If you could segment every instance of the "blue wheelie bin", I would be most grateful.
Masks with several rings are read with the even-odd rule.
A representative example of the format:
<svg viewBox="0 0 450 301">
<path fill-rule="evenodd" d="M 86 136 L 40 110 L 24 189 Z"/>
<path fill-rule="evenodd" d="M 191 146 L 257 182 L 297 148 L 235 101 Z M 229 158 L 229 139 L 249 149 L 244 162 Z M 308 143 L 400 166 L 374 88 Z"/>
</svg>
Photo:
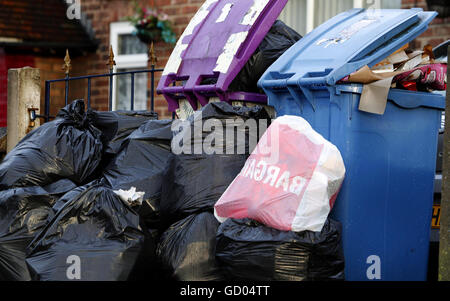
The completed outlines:
<svg viewBox="0 0 450 301">
<path fill-rule="evenodd" d="M 393 89 L 389 90 L 387 106 L 384 115 L 362 112 L 358 108 L 363 86 L 359 84 L 338 84 L 342 78 L 366 65 L 373 66 L 424 32 L 436 14 L 419 9 L 399 10 L 372 10 L 354 9 L 338 15 L 315 29 L 287 51 L 267 70 L 258 83 L 267 95 L 269 104 L 275 108 L 277 115 L 296 115 L 305 118 L 315 130 L 338 147 L 343 157 L 347 172 L 343 185 L 331 215 L 343 224 L 343 237 L 346 280 L 354 281 L 371 280 L 426 280 L 433 197 L 433 187 L 436 159 L 437 140 L 441 114 L 445 107 L 445 97 L 439 94 Z"/>
</svg>

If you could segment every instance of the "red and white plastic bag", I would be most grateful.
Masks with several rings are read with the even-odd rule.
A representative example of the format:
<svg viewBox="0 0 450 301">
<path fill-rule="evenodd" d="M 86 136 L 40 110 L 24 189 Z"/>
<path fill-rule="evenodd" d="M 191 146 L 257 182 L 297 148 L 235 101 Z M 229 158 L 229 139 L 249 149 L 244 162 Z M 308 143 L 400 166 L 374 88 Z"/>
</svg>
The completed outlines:
<svg viewBox="0 0 450 301">
<path fill-rule="evenodd" d="M 315 132 L 305 119 L 295 116 L 282 116 L 273 121 L 246 162 L 242 170 L 215 204 L 214 213 L 217 219 L 222 222 L 229 218 L 251 218 L 275 229 L 298 232 L 307 230 L 320 232 L 333 206 L 345 175 L 345 168 L 342 157 L 337 147 Z"/>
</svg>

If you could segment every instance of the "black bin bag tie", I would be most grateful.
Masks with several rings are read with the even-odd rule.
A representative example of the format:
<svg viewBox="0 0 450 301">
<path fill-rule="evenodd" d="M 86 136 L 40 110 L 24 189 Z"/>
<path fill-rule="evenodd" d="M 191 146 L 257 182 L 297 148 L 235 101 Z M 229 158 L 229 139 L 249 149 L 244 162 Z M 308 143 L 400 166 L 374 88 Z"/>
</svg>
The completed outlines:
<svg viewBox="0 0 450 301">
<path fill-rule="evenodd" d="M 101 131 L 93 125 L 94 113 L 89 109 L 86 113 L 83 100 L 76 100 L 59 111 L 57 117 L 54 121 L 48 122 L 27 134 L 5 158 L 0 165 L 0 190 L 16 187 L 35 186 L 44 186 L 62 179 L 69 179 L 77 184 L 83 184 L 100 163 L 103 148 Z"/>
</svg>

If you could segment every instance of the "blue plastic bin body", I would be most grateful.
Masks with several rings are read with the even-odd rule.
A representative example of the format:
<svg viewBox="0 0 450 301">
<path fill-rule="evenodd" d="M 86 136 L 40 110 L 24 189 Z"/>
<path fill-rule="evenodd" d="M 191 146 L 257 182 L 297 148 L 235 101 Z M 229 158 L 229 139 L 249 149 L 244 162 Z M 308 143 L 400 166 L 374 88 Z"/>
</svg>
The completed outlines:
<svg viewBox="0 0 450 301">
<path fill-rule="evenodd" d="M 342 155 L 346 168 L 346 177 L 331 214 L 343 224 L 343 239 L 345 262 L 345 278 L 350 281 L 383 280 L 426 281 L 433 198 L 433 191 L 438 133 L 441 122 L 441 113 L 445 106 L 445 97 L 439 94 L 390 89 L 385 113 L 380 115 L 359 111 L 358 107 L 362 89 L 361 84 L 336 84 L 337 80 L 365 65 L 376 63 L 363 57 L 363 65 L 344 68 L 341 64 L 317 66 L 311 63 L 325 61 L 322 57 L 302 57 L 302 53 L 314 53 L 307 47 L 316 46 L 314 40 L 305 44 L 297 43 L 264 74 L 259 83 L 268 96 L 269 104 L 275 108 L 277 115 L 294 115 L 304 117 L 315 130 L 338 147 Z M 319 40 L 327 27 L 339 26 L 343 16 L 339 15 L 320 27 L 316 38 L 314 31 L 304 38 Z M 408 12 L 419 15 L 419 21 L 413 24 L 421 26 L 432 19 L 431 15 L 425 16 L 416 10 L 396 11 L 398 15 L 408 16 Z M 421 27 L 417 33 L 410 23 L 407 27 L 408 37 L 397 43 L 401 46 L 413 38 L 427 27 Z M 352 10 L 348 15 L 360 17 L 365 12 Z M 337 57 L 342 52 L 330 48 L 332 54 Z M 308 65 L 314 66 L 314 73 L 305 71 Z M 384 56 L 378 53 L 376 60 L 381 60 Z M 389 50 L 384 54 L 385 58 L 393 51 Z M 365 44 L 365 40 L 353 41 Z M 368 50 L 357 49 L 363 53 Z M 383 35 L 374 35 L 379 39 Z"/>
</svg>

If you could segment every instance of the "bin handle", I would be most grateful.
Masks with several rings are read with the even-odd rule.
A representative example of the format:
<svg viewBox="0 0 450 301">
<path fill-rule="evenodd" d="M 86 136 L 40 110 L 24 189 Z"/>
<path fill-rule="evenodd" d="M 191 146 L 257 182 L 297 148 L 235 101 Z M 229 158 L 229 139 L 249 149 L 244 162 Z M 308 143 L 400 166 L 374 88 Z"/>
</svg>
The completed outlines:
<svg viewBox="0 0 450 301">
<path fill-rule="evenodd" d="M 445 110 L 445 96 L 428 92 L 420 92 L 404 90 L 396 89 L 390 89 L 387 99 L 400 107 L 407 109 L 412 109 L 420 107 L 426 107 L 438 109 Z M 348 85 L 336 85 L 336 94 L 346 93 L 362 94 L 363 84 L 350 84 Z M 430 94 L 436 95 L 436 97 L 430 97 Z"/>
<path fill-rule="evenodd" d="M 444 110 L 445 108 L 445 97 L 441 95 L 436 94 L 435 93 L 436 97 L 430 97 L 430 92 L 416 92 L 396 89 L 392 89 L 388 95 L 388 100 L 390 100 L 399 106 L 406 109 L 412 109 L 420 107 L 425 107 Z"/>
</svg>

